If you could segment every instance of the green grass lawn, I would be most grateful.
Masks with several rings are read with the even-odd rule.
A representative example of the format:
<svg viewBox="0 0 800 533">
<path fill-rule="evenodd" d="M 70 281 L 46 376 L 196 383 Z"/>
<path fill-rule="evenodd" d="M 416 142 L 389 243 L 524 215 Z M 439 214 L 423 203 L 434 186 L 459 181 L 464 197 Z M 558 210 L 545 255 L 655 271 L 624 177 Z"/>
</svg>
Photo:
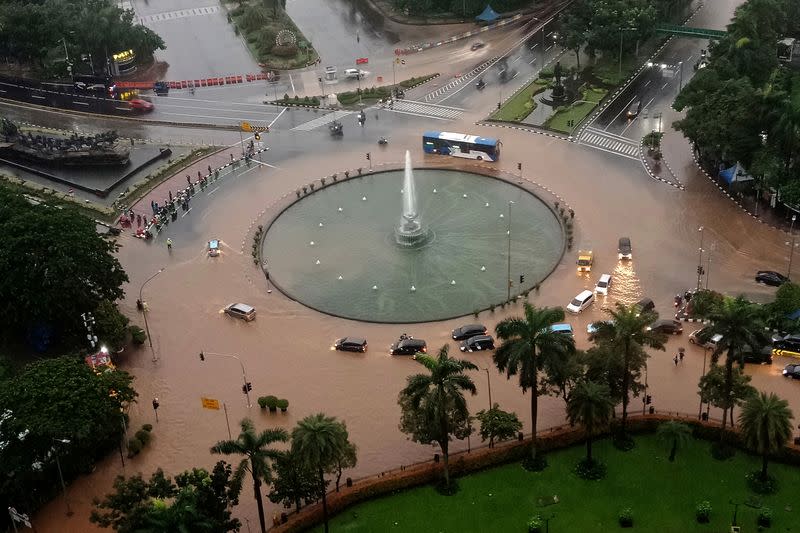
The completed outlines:
<svg viewBox="0 0 800 533">
<path fill-rule="evenodd" d="M 526 118 L 532 112 L 536 105 L 532 98 L 535 95 L 545 90 L 549 81 L 547 80 L 536 79 L 521 90 L 511 98 L 504 103 L 501 108 L 494 112 L 490 117 L 496 120 L 518 122 Z"/>
<path fill-rule="evenodd" d="M 523 532 L 530 517 L 538 513 L 547 518 L 555 514 L 549 525 L 552 532 L 603 532 L 620 530 L 616 517 L 622 508 L 629 507 L 633 510 L 634 531 L 667 533 L 700 532 L 717 533 L 729 530 L 734 508 L 728 501 L 743 502 L 755 496 L 746 487 L 744 473 L 760 468 L 760 459 L 738 452 L 730 461 L 720 462 L 711 458 L 708 441 L 694 441 L 685 449 L 679 450 L 675 463 L 668 462 L 666 452 L 653 435 L 636 436 L 636 447 L 630 452 L 617 451 L 607 439 L 595 444 L 595 456 L 606 463 L 609 472 L 602 481 L 583 481 L 572 472 L 574 464 L 585 455 L 585 447 L 580 446 L 548 454 L 549 467 L 541 473 L 526 472 L 518 462 L 459 479 L 460 491 L 453 497 L 440 496 L 430 485 L 361 504 L 346 510 L 331 520 L 331 531 L 364 532 Z M 760 498 L 764 506 L 773 509 L 772 531 L 800 531 L 800 469 L 772 463 L 769 470 L 780 482 L 780 491 L 775 495 Z M 757 510 L 741 504 L 738 511 L 738 523 L 745 531 L 756 532 Z M 711 523 L 699 525 L 695 520 L 695 505 L 706 499 L 712 504 Z M 557 495 L 559 503 L 542 508 L 537 506 L 538 498 Z"/>
<path fill-rule="evenodd" d="M 545 126 L 553 130 L 569 134 L 575 129 L 586 116 L 590 114 L 607 93 L 606 89 L 589 89 L 584 91 L 582 100 L 570 106 L 558 111 L 546 121 Z M 567 126 L 569 120 L 574 120 L 573 126 Z"/>
</svg>

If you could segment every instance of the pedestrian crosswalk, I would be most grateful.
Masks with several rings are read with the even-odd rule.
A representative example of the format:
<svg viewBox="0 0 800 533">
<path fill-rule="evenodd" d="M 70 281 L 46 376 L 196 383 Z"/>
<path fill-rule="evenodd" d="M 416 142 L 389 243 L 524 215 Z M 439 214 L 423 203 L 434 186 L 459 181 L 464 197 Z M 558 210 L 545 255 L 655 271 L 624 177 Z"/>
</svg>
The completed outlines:
<svg viewBox="0 0 800 533">
<path fill-rule="evenodd" d="M 339 120 L 349 115 L 351 115 L 355 112 L 349 111 L 343 112 L 329 113 L 294 127 L 292 130 L 299 131 L 310 131 L 314 129 L 331 123 L 335 120 Z"/>
<path fill-rule="evenodd" d="M 188 17 L 209 15 L 220 12 L 220 6 L 218 5 L 208 6 L 160 13 L 139 17 L 140 24 L 145 25 L 148 23 L 175 20 Z"/>
<path fill-rule="evenodd" d="M 637 141 L 630 139 L 592 127 L 587 127 L 580 136 L 579 143 L 584 144 L 633 159 L 639 160 L 639 145 Z"/>
<path fill-rule="evenodd" d="M 452 90 L 473 78 L 493 64 L 500 58 L 494 56 L 493 58 L 479 65 L 469 72 L 454 79 L 445 85 L 436 89 L 430 93 L 426 94 L 424 98 L 426 102 L 430 102 L 439 100 Z"/>
<path fill-rule="evenodd" d="M 434 118 L 454 120 L 460 118 L 465 110 L 458 108 L 410 100 L 395 100 L 391 108 L 385 108 L 388 110 L 400 113 Z"/>
</svg>

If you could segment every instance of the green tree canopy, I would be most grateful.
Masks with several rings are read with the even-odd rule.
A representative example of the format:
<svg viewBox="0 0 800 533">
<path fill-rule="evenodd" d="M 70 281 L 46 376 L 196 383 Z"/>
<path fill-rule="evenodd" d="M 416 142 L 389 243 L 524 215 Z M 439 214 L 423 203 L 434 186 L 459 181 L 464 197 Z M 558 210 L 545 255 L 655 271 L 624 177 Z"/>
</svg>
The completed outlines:
<svg viewBox="0 0 800 533">
<path fill-rule="evenodd" d="M 674 462 L 678 449 L 687 445 L 691 439 L 692 435 L 691 428 L 685 423 L 674 420 L 669 420 L 659 425 L 657 431 L 657 435 L 660 441 L 666 445 L 670 450 L 670 454 L 668 458 L 670 462 Z"/>
<path fill-rule="evenodd" d="M 63 341 L 75 341 L 85 335 L 81 314 L 96 310 L 103 300 L 113 302 L 123 296 L 122 284 L 129 280 L 115 255 L 118 246 L 114 241 L 105 239 L 97 234 L 94 222 L 70 207 L 57 207 L 47 204 L 31 205 L 20 195 L 0 186 L 0 233 L 5 236 L 5 244 L 0 250 L 0 298 L 5 304 L 0 309 L 0 334 L 7 341 L 43 326 L 52 330 Z"/>
<path fill-rule="evenodd" d="M 607 385 L 590 381 L 580 381 L 572 392 L 567 407 L 567 417 L 571 424 L 578 424 L 584 429 L 586 436 L 587 453 L 586 460 L 590 465 L 593 461 L 592 452 L 593 437 L 601 430 L 607 427 L 613 412 L 614 404 Z"/>
<path fill-rule="evenodd" d="M 279 454 L 273 462 L 273 476 L 272 489 L 268 497 L 272 503 L 282 503 L 285 508 L 291 508 L 293 504 L 299 513 L 302 504 L 308 504 L 318 501 L 321 496 L 319 489 L 316 469 L 300 461 L 290 450 Z"/>
<path fill-rule="evenodd" d="M 120 533 L 133 533 L 143 531 L 159 532 L 190 533 L 239 531 L 242 523 L 231 515 L 232 508 L 237 505 L 242 486 L 242 472 L 234 473 L 230 465 L 223 461 L 218 461 L 211 472 L 201 468 L 195 468 L 176 475 L 174 481 L 165 475 L 161 469 L 153 473 L 149 481 L 145 481 L 140 474 L 127 478 L 119 475 L 114 481 L 114 491 L 101 500 L 95 499 L 90 521 L 104 528 L 111 528 Z"/>
<path fill-rule="evenodd" d="M 480 423 L 480 434 L 482 441 L 489 440 L 489 446 L 492 447 L 495 441 L 500 441 L 508 440 L 515 437 L 522 428 L 522 423 L 518 418 L 516 413 L 504 411 L 500 409 L 499 404 L 495 403 L 491 410 L 482 410 L 477 413 L 476 417 Z"/>
<path fill-rule="evenodd" d="M 762 456 L 762 469 L 760 474 L 763 481 L 768 477 L 767 467 L 769 454 L 775 453 L 787 443 L 793 433 L 790 421 L 794 417 L 786 400 L 780 398 L 775 394 L 762 392 L 750 396 L 744 405 L 739 417 L 742 437 L 746 445 Z"/>
</svg>

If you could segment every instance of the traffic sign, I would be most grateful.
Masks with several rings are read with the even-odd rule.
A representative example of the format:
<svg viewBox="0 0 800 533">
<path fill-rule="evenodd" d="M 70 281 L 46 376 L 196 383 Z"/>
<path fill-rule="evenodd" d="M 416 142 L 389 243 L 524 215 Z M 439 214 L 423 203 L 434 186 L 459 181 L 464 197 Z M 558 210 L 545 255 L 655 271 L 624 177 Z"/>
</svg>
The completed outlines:
<svg viewBox="0 0 800 533">
<path fill-rule="evenodd" d="M 360 58 L 356 58 L 356 62 L 355 60 L 356 65 L 364 64 L 368 64 L 368 58 L 364 57 Z"/>
<path fill-rule="evenodd" d="M 795 357 L 800 358 L 800 353 L 788 350 L 782 349 L 772 349 L 772 356 Z"/>
<path fill-rule="evenodd" d="M 220 410 L 220 404 L 219 400 L 211 398 L 201 397 L 202 407 L 206 409 L 216 410 Z"/>
</svg>

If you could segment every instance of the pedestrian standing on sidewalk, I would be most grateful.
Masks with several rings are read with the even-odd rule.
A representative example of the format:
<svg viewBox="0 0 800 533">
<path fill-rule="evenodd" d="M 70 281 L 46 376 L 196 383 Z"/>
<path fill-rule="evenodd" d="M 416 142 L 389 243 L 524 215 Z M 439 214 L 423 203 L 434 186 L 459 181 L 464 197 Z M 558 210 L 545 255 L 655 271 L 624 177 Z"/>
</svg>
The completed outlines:
<svg viewBox="0 0 800 533">
<path fill-rule="evenodd" d="M 190 185 L 191 185 L 191 178 L 189 174 L 186 175 L 187 184 Z"/>
<path fill-rule="evenodd" d="M 169 197 L 169 201 L 172 202 L 173 198 L 173 196 L 171 190 L 168 191 Z"/>
</svg>

